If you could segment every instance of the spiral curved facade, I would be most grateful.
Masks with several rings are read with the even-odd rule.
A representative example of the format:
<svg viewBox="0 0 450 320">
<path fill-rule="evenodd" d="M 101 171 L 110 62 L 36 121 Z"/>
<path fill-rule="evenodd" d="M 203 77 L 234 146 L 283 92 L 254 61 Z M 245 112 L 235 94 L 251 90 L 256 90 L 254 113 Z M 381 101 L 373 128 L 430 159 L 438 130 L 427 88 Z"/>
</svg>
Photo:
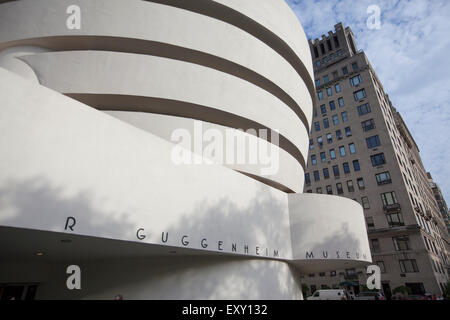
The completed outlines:
<svg viewBox="0 0 450 320">
<path fill-rule="evenodd" d="M 3 155 L 0 165 L 0 223 L 3 237 L 18 237 L 19 247 L 6 248 L 5 276 L 0 282 L 12 281 L 7 276 L 12 261 L 38 242 L 52 254 L 34 263 L 49 271 L 73 259 L 82 262 L 90 283 L 84 292 L 57 290 L 59 277 L 43 279 L 38 271 L 35 279 L 21 280 L 43 283 L 37 297 L 106 298 L 113 293 L 107 284 L 117 278 L 127 279 L 112 286 L 134 298 L 301 298 L 297 274 L 352 264 L 357 265 L 370 262 L 370 255 L 362 210 L 356 202 L 333 197 L 302 194 L 314 97 L 313 72 L 308 42 L 301 26 L 284 1 L 264 0 L 127 1 L 111 0 L 23 0 L 0 2 L 0 126 L 5 134 L 0 139 Z M 232 130 L 235 138 L 273 152 L 253 163 L 231 161 L 204 163 L 205 154 L 193 144 L 182 151 L 194 163 L 179 165 L 173 158 L 177 129 L 195 138 L 207 132 L 224 138 Z M 70 237 L 71 255 L 58 245 L 45 245 L 58 238 Z M 236 157 L 253 153 L 245 144 L 231 148 Z M 120 259 L 121 270 L 112 270 L 104 264 L 105 259 Z M 269 164 L 276 163 L 276 170 L 263 170 Z M 229 155 L 231 149 L 224 148 L 223 159 Z M 164 273 L 164 265 L 177 265 Z M 108 271 L 98 274 L 96 270 L 103 267 Z M 142 267 L 136 269 L 135 258 Z"/>
</svg>

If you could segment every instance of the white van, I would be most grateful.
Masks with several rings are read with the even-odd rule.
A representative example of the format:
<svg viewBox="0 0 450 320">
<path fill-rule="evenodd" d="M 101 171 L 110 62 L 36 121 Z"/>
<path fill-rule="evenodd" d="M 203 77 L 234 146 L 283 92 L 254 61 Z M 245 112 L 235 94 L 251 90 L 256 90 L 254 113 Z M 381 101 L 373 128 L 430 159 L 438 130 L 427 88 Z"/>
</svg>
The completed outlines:
<svg viewBox="0 0 450 320">
<path fill-rule="evenodd" d="M 329 289 L 325 290 L 319 290 L 315 291 L 313 295 L 307 298 L 307 300 L 348 300 L 348 296 L 345 290 L 343 289 Z"/>
</svg>

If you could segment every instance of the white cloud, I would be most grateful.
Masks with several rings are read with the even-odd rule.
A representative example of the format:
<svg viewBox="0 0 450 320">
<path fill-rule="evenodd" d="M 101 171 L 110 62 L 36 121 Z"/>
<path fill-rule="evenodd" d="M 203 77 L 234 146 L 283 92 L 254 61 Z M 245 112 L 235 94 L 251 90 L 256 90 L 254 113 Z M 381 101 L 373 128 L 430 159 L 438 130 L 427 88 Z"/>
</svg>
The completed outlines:
<svg viewBox="0 0 450 320">
<path fill-rule="evenodd" d="M 383 0 L 375 1 L 363 0 L 359 1 L 349 0 L 286 0 L 298 17 L 310 38 L 319 38 L 330 30 L 334 30 L 334 25 L 339 22 L 351 27 L 355 35 L 358 48 L 364 50 L 381 81 L 393 104 L 402 115 L 421 150 L 422 159 L 427 170 L 431 172 L 435 180 L 441 187 L 445 197 L 450 201 L 450 139 L 446 137 L 450 124 L 450 0 Z M 378 5 L 381 9 L 381 30 L 369 30 L 366 23 L 368 18 L 367 9 L 371 5 Z"/>
</svg>

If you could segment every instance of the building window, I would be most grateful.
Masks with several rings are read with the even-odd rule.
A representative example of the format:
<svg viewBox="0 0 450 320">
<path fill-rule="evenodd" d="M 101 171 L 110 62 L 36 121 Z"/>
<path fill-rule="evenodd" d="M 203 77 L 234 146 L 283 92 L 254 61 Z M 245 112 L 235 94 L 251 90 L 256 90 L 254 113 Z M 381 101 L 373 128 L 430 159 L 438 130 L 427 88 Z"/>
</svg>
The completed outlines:
<svg viewBox="0 0 450 320">
<path fill-rule="evenodd" d="M 381 145 L 381 143 L 378 135 L 373 136 L 368 138 L 366 138 L 367 147 L 370 149 L 372 149 Z"/>
<path fill-rule="evenodd" d="M 314 123 L 315 131 L 318 132 L 321 130 L 320 126 L 320 122 L 316 122 Z"/>
<path fill-rule="evenodd" d="M 311 155 L 311 162 L 313 166 L 316 165 L 317 165 L 317 160 L 316 155 Z"/>
<path fill-rule="evenodd" d="M 353 71 L 358 71 L 358 65 L 355 61 L 355 63 L 352 63 L 352 67 Z"/>
<path fill-rule="evenodd" d="M 324 163 L 326 162 L 326 156 L 325 152 L 321 152 L 320 154 L 321 162 Z"/>
<path fill-rule="evenodd" d="M 309 191 L 308 189 L 306 193 L 313 193 L 312 190 L 309 189 Z"/>
<path fill-rule="evenodd" d="M 358 187 L 360 190 L 364 190 L 365 189 L 365 185 L 364 180 L 363 178 L 358 178 L 357 181 Z"/>
<path fill-rule="evenodd" d="M 328 168 L 324 168 L 323 171 L 324 177 L 325 179 L 329 179 L 330 177 Z"/>
<path fill-rule="evenodd" d="M 397 204 L 397 200 L 396 197 L 394 190 L 393 192 L 389 192 L 381 194 L 382 201 L 384 206 L 388 206 L 390 205 Z"/>
<path fill-rule="evenodd" d="M 327 193 L 328 195 L 332 195 L 333 194 L 332 187 L 333 186 L 330 185 L 326 186 Z"/>
<path fill-rule="evenodd" d="M 367 197 L 362 197 L 361 199 L 362 205 L 364 209 L 370 209 L 370 205 L 369 198 Z"/>
<path fill-rule="evenodd" d="M 376 175 L 376 178 L 378 185 L 390 184 L 392 182 L 391 179 L 390 173 L 388 171 Z"/>
<path fill-rule="evenodd" d="M 320 91 L 318 93 L 318 99 L 319 101 L 323 100 L 323 93 L 324 92 Z"/>
<path fill-rule="evenodd" d="M 355 92 L 354 93 L 354 97 L 355 101 L 359 101 L 365 98 L 366 98 L 366 93 L 365 89 L 360 89 L 362 90 L 359 90 Z"/>
<path fill-rule="evenodd" d="M 338 178 L 340 175 L 339 169 L 338 165 L 334 165 L 336 166 L 333 166 L 333 172 L 335 177 Z"/>
<path fill-rule="evenodd" d="M 337 79 L 339 77 L 337 69 L 336 71 L 333 71 L 332 75 L 333 73 L 333 79 Z"/>
<path fill-rule="evenodd" d="M 326 128 L 324 129 L 329 128 L 329 122 L 328 118 L 327 118 L 323 120 L 324 128 Z"/>
<path fill-rule="evenodd" d="M 320 181 L 319 171 L 314 171 L 314 180 L 317 181 L 315 182 Z"/>
<path fill-rule="evenodd" d="M 353 182 L 354 181 L 351 180 L 347 181 L 347 187 L 349 192 L 353 192 L 355 191 Z"/>
<path fill-rule="evenodd" d="M 338 97 L 338 101 L 339 107 L 344 107 L 345 105 L 344 100 L 341 96 L 339 99 Z"/>
<path fill-rule="evenodd" d="M 336 106 L 334 100 L 333 100 L 329 102 L 330 110 L 335 110 L 336 108 Z"/>
<path fill-rule="evenodd" d="M 386 163 L 385 158 L 383 153 L 382 153 L 375 155 L 371 156 L 371 160 L 373 167 L 381 166 L 382 165 Z"/>
<path fill-rule="evenodd" d="M 393 239 L 394 245 L 396 251 L 403 251 L 410 250 L 409 239 L 409 237 L 407 236 L 402 236 L 398 237 L 394 237 Z"/>
<path fill-rule="evenodd" d="M 343 190 L 342 183 L 338 183 L 336 184 L 337 190 L 338 195 L 342 195 L 344 193 Z"/>
<path fill-rule="evenodd" d="M 340 93 L 342 90 L 341 85 L 340 84 L 336 84 L 335 87 L 335 91 L 336 93 Z"/>
<path fill-rule="evenodd" d="M 354 143 L 350 143 L 349 146 L 350 154 L 355 154 L 356 152 L 356 148 Z"/>
<path fill-rule="evenodd" d="M 334 125 L 338 125 L 339 123 L 339 119 L 337 115 L 333 115 L 332 118 L 333 123 Z"/>
<path fill-rule="evenodd" d="M 401 272 L 404 273 L 418 273 L 419 271 L 416 260 L 414 259 L 410 259 L 406 260 L 399 260 Z"/>
<path fill-rule="evenodd" d="M 373 119 L 369 119 L 369 120 L 364 121 L 361 123 L 363 131 L 364 132 L 366 132 L 372 130 L 376 128 L 375 123 Z"/>
<path fill-rule="evenodd" d="M 335 149 L 330 149 L 330 156 L 331 160 L 337 159 L 336 158 L 336 156 Z"/>
<path fill-rule="evenodd" d="M 309 142 L 309 149 L 312 150 L 314 149 L 314 143 L 313 139 L 310 139 Z"/>
<path fill-rule="evenodd" d="M 369 230 L 375 230 L 375 227 L 373 217 L 368 217 L 366 218 L 367 228 Z"/>
<path fill-rule="evenodd" d="M 317 188 L 316 189 L 316 193 L 318 194 L 322 194 L 323 192 L 322 193 L 322 189 L 323 188 L 319 187 Z"/>
<path fill-rule="evenodd" d="M 345 131 L 347 137 L 351 137 L 352 135 L 351 127 L 347 127 L 346 126 Z"/>
<path fill-rule="evenodd" d="M 372 252 L 373 251 L 375 253 L 379 253 L 381 251 L 379 241 L 378 239 L 371 239 Z"/>
<path fill-rule="evenodd" d="M 324 113 L 325 115 L 327 111 L 326 108 L 325 104 L 324 104 L 320 106 L 322 116 Z"/>
<path fill-rule="evenodd" d="M 356 86 L 357 86 L 362 83 L 362 80 L 361 75 L 357 74 L 359 75 L 350 78 L 350 82 L 351 86 L 355 87 Z"/>
<path fill-rule="evenodd" d="M 321 61 L 319 60 L 316 61 L 316 66 L 319 67 L 321 66 Z"/>
<path fill-rule="evenodd" d="M 336 133 L 337 140 L 342 140 L 343 138 L 343 136 L 341 130 L 337 130 Z"/>
<path fill-rule="evenodd" d="M 347 122 L 348 120 L 348 116 L 347 112 L 342 112 L 341 115 L 343 123 Z"/>
<path fill-rule="evenodd" d="M 357 107 L 359 116 L 362 116 L 366 114 L 371 113 L 371 109 L 369 104 L 367 103 L 363 105 Z"/>
<path fill-rule="evenodd" d="M 403 218 L 401 213 L 391 213 L 393 214 L 388 214 L 386 215 L 387 221 L 390 227 L 404 226 Z"/>
<path fill-rule="evenodd" d="M 308 186 L 309 185 L 311 184 L 310 175 L 309 173 L 305 173 L 305 182 Z"/>
<path fill-rule="evenodd" d="M 318 137 L 317 139 L 319 147 L 323 147 L 323 140 L 322 136 Z"/>
<path fill-rule="evenodd" d="M 345 174 L 349 174 L 350 172 L 350 168 L 348 163 L 346 161 L 344 164 L 343 162 L 343 166 L 344 172 Z"/>
<path fill-rule="evenodd" d="M 354 171 L 356 172 L 360 171 L 360 167 L 359 160 L 354 160 L 353 163 Z"/>
<path fill-rule="evenodd" d="M 332 96 L 332 88 L 327 88 L 326 91 L 327 91 L 327 95 L 328 97 Z"/>
<path fill-rule="evenodd" d="M 328 135 L 327 133 L 327 143 L 330 144 L 333 142 L 332 135 L 330 132 Z"/>
<path fill-rule="evenodd" d="M 320 84 L 320 79 L 315 80 L 315 83 L 316 87 L 320 86 L 321 82 Z"/>
<path fill-rule="evenodd" d="M 328 83 L 329 82 L 329 78 L 327 74 L 325 77 L 324 75 L 324 84 Z"/>
<path fill-rule="evenodd" d="M 348 74 L 348 70 L 347 66 L 346 66 L 342 68 L 343 75 L 347 75 Z"/>
<path fill-rule="evenodd" d="M 379 267 L 382 274 L 386 273 L 386 269 L 385 266 L 384 261 L 376 261 L 376 263 Z"/>
<path fill-rule="evenodd" d="M 339 148 L 341 157 L 345 157 L 346 155 L 346 151 L 344 146 L 340 146 Z"/>
</svg>

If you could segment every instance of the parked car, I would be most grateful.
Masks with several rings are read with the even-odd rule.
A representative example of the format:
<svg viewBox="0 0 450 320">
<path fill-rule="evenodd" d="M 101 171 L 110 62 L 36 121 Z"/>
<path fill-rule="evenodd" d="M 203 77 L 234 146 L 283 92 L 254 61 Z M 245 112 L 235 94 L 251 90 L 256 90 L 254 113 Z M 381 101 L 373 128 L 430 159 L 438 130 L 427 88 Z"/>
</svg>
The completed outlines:
<svg viewBox="0 0 450 320">
<path fill-rule="evenodd" d="M 357 295 L 356 300 L 386 300 L 383 294 L 379 292 L 362 292 Z"/>
<path fill-rule="evenodd" d="M 307 298 L 307 300 L 347 300 L 349 299 L 348 295 L 346 291 L 342 289 L 328 289 L 326 290 L 319 290 L 315 291 L 313 295 Z"/>
</svg>

